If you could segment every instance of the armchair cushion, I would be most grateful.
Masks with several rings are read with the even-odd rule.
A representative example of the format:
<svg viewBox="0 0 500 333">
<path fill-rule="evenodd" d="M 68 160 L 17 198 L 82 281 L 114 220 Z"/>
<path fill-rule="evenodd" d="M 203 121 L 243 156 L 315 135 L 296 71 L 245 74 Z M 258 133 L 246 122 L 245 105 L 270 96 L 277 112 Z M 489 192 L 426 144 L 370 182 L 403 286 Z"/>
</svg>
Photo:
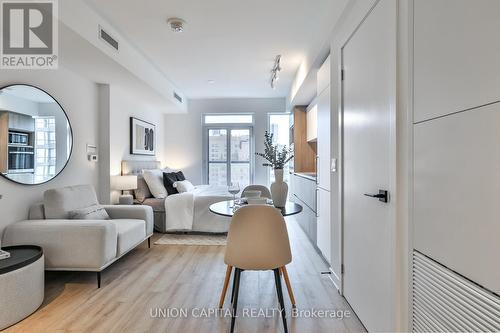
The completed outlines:
<svg viewBox="0 0 500 333">
<path fill-rule="evenodd" d="M 72 186 L 56 189 L 47 190 L 44 194 L 44 198 L 45 218 L 50 219 L 69 219 L 69 214 L 71 211 L 96 205 L 98 205 L 97 197 L 94 188 L 90 185 L 80 185 L 76 186 Z"/>
<path fill-rule="evenodd" d="M 109 221 L 81 220 L 70 221 L 66 220 L 28 220 L 8 225 L 4 231 L 2 246 L 30 244 L 40 246 L 44 249 L 46 269 L 89 270 L 98 270 L 116 257 L 117 247 L 117 226 Z"/>
<path fill-rule="evenodd" d="M 29 212 L 28 219 L 33 220 L 41 220 L 45 219 L 45 211 L 43 203 L 36 203 L 30 207 Z"/>
<path fill-rule="evenodd" d="M 117 232 L 117 256 L 121 256 L 128 251 L 141 242 L 145 239 L 145 223 L 143 220 L 125 219 L 115 219 L 110 222 L 115 224 Z"/>
<path fill-rule="evenodd" d="M 145 221 L 145 236 L 148 237 L 153 234 L 154 223 L 154 219 L 153 210 L 150 206 L 140 205 L 103 205 L 102 207 L 106 210 L 112 220 L 117 219 L 134 219 L 141 220 Z"/>
</svg>

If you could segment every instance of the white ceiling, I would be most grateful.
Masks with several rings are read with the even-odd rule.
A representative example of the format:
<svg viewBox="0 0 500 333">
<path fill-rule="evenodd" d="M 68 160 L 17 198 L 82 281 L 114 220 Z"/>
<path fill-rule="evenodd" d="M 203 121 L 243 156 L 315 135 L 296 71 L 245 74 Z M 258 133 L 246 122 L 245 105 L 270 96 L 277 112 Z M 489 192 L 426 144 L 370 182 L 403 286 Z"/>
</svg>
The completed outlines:
<svg viewBox="0 0 500 333">
<path fill-rule="evenodd" d="M 300 64 L 306 56 L 319 51 L 326 41 L 335 23 L 347 0 L 253 0 L 249 1 L 227 0 L 149 0 L 145 1 L 129 0 L 86 0 L 90 5 L 134 45 L 189 98 L 240 97 L 287 97 L 293 78 Z M 277 89 L 273 91 L 269 85 L 270 71 L 277 53 L 282 55 L 282 70 Z M 187 22 L 184 33 L 178 34 L 171 32 L 166 22 L 168 17 L 180 17 Z M 215 80 L 215 84 L 209 84 L 208 80 Z"/>
<path fill-rule="evenodd" d="M 39 89 L 30 86 L 24 85 L 14 85 L 4 89 L 5 93 L 19 98 L 29 100 L 33 102 L 40 103 L 56 103 L 54 99 L 47 93 Z"/>
</svg>

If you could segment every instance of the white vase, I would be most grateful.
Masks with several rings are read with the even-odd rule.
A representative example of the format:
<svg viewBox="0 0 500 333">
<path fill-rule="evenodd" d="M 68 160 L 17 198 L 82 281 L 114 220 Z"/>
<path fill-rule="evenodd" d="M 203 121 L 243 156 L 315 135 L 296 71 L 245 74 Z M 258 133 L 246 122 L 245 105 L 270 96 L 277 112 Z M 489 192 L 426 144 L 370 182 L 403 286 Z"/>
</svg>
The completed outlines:
<svg viewBox="0 0 500 333">
<path fill-rule="evenodd" d="M 275 182 L 271 183 L 271 193 L 274 206 L 278 208 L 283 208 L 286 204 L 288 192 L 288 187 L 287 183 L 283 181 L 283 169 L 274 169 L 275 178 Z"/>
</svg>

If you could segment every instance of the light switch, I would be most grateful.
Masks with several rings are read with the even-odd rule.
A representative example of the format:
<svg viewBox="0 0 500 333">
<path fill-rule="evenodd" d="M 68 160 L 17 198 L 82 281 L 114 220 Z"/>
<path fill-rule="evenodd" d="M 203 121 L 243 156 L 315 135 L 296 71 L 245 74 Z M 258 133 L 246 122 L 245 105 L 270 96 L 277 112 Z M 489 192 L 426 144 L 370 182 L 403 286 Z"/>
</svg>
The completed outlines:
<svg viewBox="0 0 500 333">
<path fill-rule="evenodd" d="M 332 172 L 336 172 L 337 170 L 337 160 L 336 158 L 332 158 L 331 161 L 331 170 Z"/>
</svg>

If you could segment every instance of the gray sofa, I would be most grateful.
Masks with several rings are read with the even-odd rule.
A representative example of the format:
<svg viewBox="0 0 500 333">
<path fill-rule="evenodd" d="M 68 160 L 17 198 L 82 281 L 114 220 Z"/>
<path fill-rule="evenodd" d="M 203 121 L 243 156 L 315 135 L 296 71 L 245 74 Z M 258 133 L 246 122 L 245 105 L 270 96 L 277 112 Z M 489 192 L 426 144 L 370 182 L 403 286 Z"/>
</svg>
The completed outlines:
<svg viewBox="0 0 500 333">
<path fill-rule="evenodd" d="M 29 213 L 29 219 L 9 225 L 4 232 L 2 245 L 6 246 L 27 244 L 41 246 L 44 250 L 46 270 L 77 271 L 88 271 L 97 272 L 98 287 L 100 287 L 101 273 L 104 269 L 133 249 L 147 239 L 150 247 L 150 238 L 153 233 L 153 209 L 148 206 L 102 206 L 111 218 L 107 220 L 91 219 L 70 219 L 70 212 L 99 204 L 93 186 L 81 185 L 50 190 L 44 192 L 44 202 L 31 207 Z"/>
</svg>

